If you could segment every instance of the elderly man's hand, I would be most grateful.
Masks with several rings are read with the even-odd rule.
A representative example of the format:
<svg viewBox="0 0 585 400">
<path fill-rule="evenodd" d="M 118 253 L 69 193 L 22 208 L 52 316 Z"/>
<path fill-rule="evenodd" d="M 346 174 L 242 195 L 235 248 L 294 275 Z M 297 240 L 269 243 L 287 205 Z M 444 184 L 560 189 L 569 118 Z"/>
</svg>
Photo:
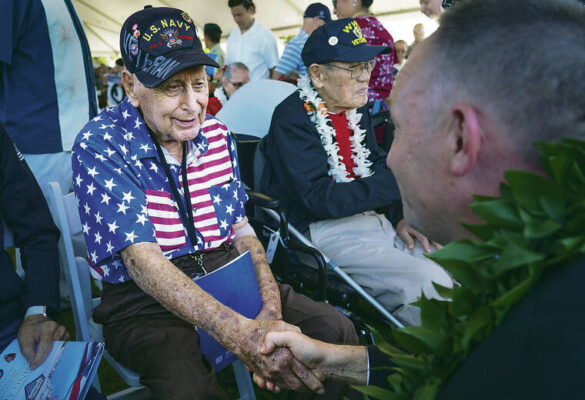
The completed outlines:
<svg viewBox="0 0 585 400">
<path fill-rule="evenodd" d="M 283 331 L 279 332 L 269 332 L 266 337 L 260 353 L 269 355 L 284 348 L 290 350 L 295 358 L 310 370 L 309 378 L 323 381 L 331 379 L 361 385 L 367 382 L 368 359 L 366 347 L 361 346 L 335 345 L 312 339 L 297 331 Z M 265 387 L 270 390 L 280 389 L 272 383 L 254 375 L 254 381 L 261 387 Z M 323 387 L 314 386 L 319 394 L 323 394 Z"/>
<path fill-rule="evenodd" d="M 241 330 L 242 335 L 237 356 L 253 371 L 256 383 L 269 382 L 269 389 L 277 391 L 282 387 L 298 391 L 316 391 L 324 389 L 321 384 L 306 367 L 297 360 L 287 348 L 280 348 L 270 354 L 261 354 L 260 351 L 263 345 L 266 333 L 270 331 L 285 331 L 300 332 L 299 328 L 281 321 L 259 320 L 249 320 L 247 326 Z"/>
<path fill-rule="evenodd" d="M 42 364 L 50 352 L 54 341 L 64 340 L 68 340 L 69 334 L 64 326 L 58 324 L 54 321 L 42 315 L 33 315 L 24 319 L 19 329 L 18 336 L 18 340 L 21 352 L 30 365 L 32 371 Z"/>
<path fill-rule="evenodd" d="M 396 230 L 399 236 L 406 244 L 408 249 L 411 250 L 415 247 L 415 239 L 420 242 L 425 252 L 431 252 L 431 245 L 438 249 L 443 248 L 440 244 L 428 239 L 425 235 L 413 228 L 407 223 L 405 219 L 402 219 L 397 225 Z"/>
</svg>

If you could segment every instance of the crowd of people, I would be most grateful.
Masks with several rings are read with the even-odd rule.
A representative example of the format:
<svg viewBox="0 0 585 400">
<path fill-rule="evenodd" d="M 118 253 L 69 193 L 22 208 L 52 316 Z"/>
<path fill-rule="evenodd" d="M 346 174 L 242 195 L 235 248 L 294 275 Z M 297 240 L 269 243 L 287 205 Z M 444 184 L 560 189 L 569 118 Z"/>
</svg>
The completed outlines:
<svg viewBox="0 0 585 400">
<path fill-rule="evenodd" d="M 225 52 L 220 44 L 223 31 L 220 26 L 213 22 L 205 23 L 203 39 L 206 51 L 222 68 L 218 71 L 213 68 L 207 68 L 210 85 L 210 111 L 214 116 L 229 97 L 229 92 L 234 89 L 223 86 L 225 82 L 222 78 L 226 68 L 232 66 L 241 70 L 244 65 L 251 77 L 245 81 L 270 78 L 297 84 L 299 76 L 306 75 L 306 69 L 301 56 L 302 49 L 309 35 L 318 27 L 332 20 L 329 7 L 321 3 L 312 3 L 304 10 L 302 23 L 298 34 L 288 41 L 281 56 L 278 56 L 276 39 L 270 30 L 255 19 L 256 8 L 254 1 L 234 0 L 228 3 L 237 27 L 228 37 Z M 415 40 L 408 48 L 408 55 L 399 57 L 397 53 L 398 48 L 389 32 L 370 11 L 373 0 L 341 0 L 333 2 L 334 14 L 340 19 L 351 17 L 357 21 L 364 37 L 371 45 L 383 45 L 391 47 L 392 51 L 378 56 L 371 74 L 368 97 L 371 102 L 378 100 L 389 102 L 389 95 L 395 76 L 416 44 L 424 38 L 424 29 L 420 23 L 416 25 L 414 31 Z M 125 94 L 120 80 L 119 59 L 113 68 L 102 64 L 94 69 L 100 108 L 117 104 Z M 425 8 L 421 5 L 421 12 Z"/>
<path fill-rule="evenodd" d="M 195 326 L 209 334 L 248 366 L 257 385 L 270 391 L 291 390 L 291 398 L 357 398 L 349 384 L 379 386 L 401 398 L 419 397 L 444 399 L 545 398 L 579 398 L 585 394 L 580 381 L 585 364 L 582 330 L 580 283 L 585 279 L 583 235 L 581 231 L 585 133 L 583 120 L 585 8 L 575 0 L 466 0 L 446 10 L 441 0 L 420 0 L 421 12 L 440 19 L 439 29 L 425 40 L 423 25 L 414 26 L 415 42 L 395 41 L 370 10 L 373 0 L 333 0 L 334 21 L 327 6 L 316 2 L 305 8 L 301 28 L 279 58 L 274 34 L 256 20 L 253 0 L 227 0 L 237 28 L 229 35 L 225 55 L 220 45 L 222 30 L 216 23 L 206 23 L 200 38 L 192 16 L 176 8 L 147 6 L 127 17 L 120 31 L 120 58 L 111 72 L 88 65 L 87 42 L 81 33 L 61 50 L 49 40 L 56 24 L 78 26 L 77 14 L 46 12 L 39 0 L 22 0 L 13 12 L 18 21 L 11 46 L 1 46 L 0 213 L 22 251 L 25 279 L 18 277 L 6 252 L 0 252 L 2 294 L 0 349 L 16 338 L 32 369 L 44 361 L 53 341 L 70 337 L 60 323 L 58 234 L 40 189 L 50 179 L 75 192 L 92 276 L 102 282 L 101 301 L 92 316 L 102 326 L 108 353 L 135 372 L 156 399 L 227 398 L 202 352 Z M 368 292 L 409 327 L 401 331 L 424 345 L 389 351 L 387 346 L 360 346 L 353 323 L 332 305 L 312 300 L 274 278 L 263 247 L 246 215 L 247 196 L 230 127 L 217 117 L 243 86 L 268 78 L 296 83 L 271 113 L 270 127 L 258 150 L 266 161 L 258 189 L 279 199 L 291 223 Z M 244 317 L 207 294 L 191 279 L 217 269 L 249 250 L 263 306 L 254 319 Z M 453 243 L 481 245 L 493 220 L 499 229 L 491 245 L 514 244 L 501 254 L 469 253 L 469 263 L 442 265 L 425 256 Z M 504 180 L 529 174 L 563 186 L 550 201 L 517 189 L 503 186 Z M 389 110 L 395 130 L 389 153 L 378 146 L 371 115 L 372 102 Z M 518 279 L 524 266 L 531 278 L 514 289 L 502 309 L 489 296 L 506 285 L 502 276 Z M 62 69 L 81 75 L 72 109 L 62 110 L 64 78 Z M 471 279 L 482 289 L 466 302 L 451 296 Z M 460 308 L 456 319 L 437 321 L 438 303 Z M 455 332 L 448 344 L 425 345 L 435 330 Z M 461 355 L 448 371 L 435 368 L 453 352 Z M 48 68 L 56 74 L 50 85 L 38 76 L 37 68 Z M 494 199 L 490 210 L 470 206 L 474 199 Z M 425 375 L 423 380 L 411 380 L 404 363 Z M 483 272 L 470 266 L 479 259 L 490 266 Z M 27 54 L 30 37 L 42 37 Z M 579 198 L 569 208 L 569 191 Z M 488 328 L 477 324 L 488 313 Z M 88 398 L 104 398 L 93 388 Z M 581 180 L 564 182 L 570 172 Z M 167 44 L 153 46 L 153 36 Z M 557 150 L 560 142 L 572 151 Z M 249 100 L 262 104 L 262 95 Z"/>
</svg>

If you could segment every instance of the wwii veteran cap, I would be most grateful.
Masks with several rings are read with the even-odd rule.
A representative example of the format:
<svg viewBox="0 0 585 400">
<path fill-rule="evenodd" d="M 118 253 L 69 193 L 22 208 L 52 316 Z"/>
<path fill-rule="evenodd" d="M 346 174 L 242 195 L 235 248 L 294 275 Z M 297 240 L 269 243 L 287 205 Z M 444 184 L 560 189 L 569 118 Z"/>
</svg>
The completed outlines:
<svg viewBox="0 0 585 400">
<path fill-rule="evenodd" d="M 135 74 L 141 83 L 145 86 L 151 88 L 155 87 L 176 73 L 193 66 L 204 65 L 219 67 L 219 65 L 204 53 L 201 43 L 196 34 L 196 28 L 192 20 L 186 12 L 173 8 L 144 6 L 145 8 L 133 14 L 125 21 L 120 34 L 120 47 L 123 60 L 128 71 Z"/>
<path fill-rule="evenodd" d="M 333 61 L 354 62 L 367 61 L 379 55 L 391 52 L 392 48 L 388 46 L 378 46 L 368 45 L 357 22 L 353 19 L 349 18 L 345 18 L 327 23 L 321 26 L 314 31 L 307 40 L 302 51 L 301 57 L 304 63 L 307 67 L 314 63 L 318 64 L 322 64 Z"/>
<path fill-rule="evenodd" d="M 306 18 L 318 17 L 327 23 L 331 21 L 331 16 L 329 8 L 321 3 L 311 3 L 306 9 L 304 13 L 303 17 Z"/>
</svg>

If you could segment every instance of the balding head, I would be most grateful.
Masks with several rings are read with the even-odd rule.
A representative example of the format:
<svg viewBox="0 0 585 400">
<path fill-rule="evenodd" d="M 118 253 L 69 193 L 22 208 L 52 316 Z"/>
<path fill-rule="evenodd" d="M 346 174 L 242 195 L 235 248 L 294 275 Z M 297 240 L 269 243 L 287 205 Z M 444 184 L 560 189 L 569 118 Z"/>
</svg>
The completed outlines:
<svg viewBox="0 0 585 400">
<path fill-rule="evenodd" d="M 443 15 L 440 27 L 432 36 L 419 45 L 397 77 L 392 93 L 392 112 L 396 125 L 395 139 L 389 158 L 389 163 L 397 178 L 403 197 L 405 216 L 410 223 L 434 239 L 443 243 L 469 235 L 460 223 L 478 222 L 468 208 L 472 194 L 497 195 L 504 170 L 511 169 L 540 170 L 536 151 L 532 143 L 539 140 L 557 140 L 561 137 L 585 138 L 585 64 L 585 53 L 582 49 L 582 39 L 585 35 L 585 10 L 573 0 L 514 0 L 467 0 Z"/>
</svg>

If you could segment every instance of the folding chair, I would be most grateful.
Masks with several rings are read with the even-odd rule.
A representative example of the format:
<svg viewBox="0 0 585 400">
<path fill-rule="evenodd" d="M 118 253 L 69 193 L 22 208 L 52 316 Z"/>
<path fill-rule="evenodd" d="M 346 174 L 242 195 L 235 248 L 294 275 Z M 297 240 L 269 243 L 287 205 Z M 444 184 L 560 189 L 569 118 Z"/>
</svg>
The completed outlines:
<svg viewBox="0 0 585 400">
<path fill-rule="evenodd" d="M 93 308 L 99 304 L 100 298 L 92 298 L 89 266 L 86 259 L 74 256 L 71 236 L 80 232 L 82 229 L 74 193 L 63 195 L 59 184 L 50 181 L 47 194 L 49 206 L 55 223 L 61 232 L 61 238 L 59 242 L 59 251 L 61 260 L 71 292 L 73 313 L 78 339 L 89 341 L 104 341 L 102 326 L 94 322 L 91 316 Z M 111 365 L 130 388 L 107 397 L 111 399 L 143 399 L 151 396 L 149 390 L 140 384 L 140 378 L 138 374 L 119 363 L 105 350 L 104 357 Z M 238 359 L 233 365 L 237 386 L 242 400 L 255 400 L 254 390 L 250 375 L 245 366 Z"/>
</svg>

